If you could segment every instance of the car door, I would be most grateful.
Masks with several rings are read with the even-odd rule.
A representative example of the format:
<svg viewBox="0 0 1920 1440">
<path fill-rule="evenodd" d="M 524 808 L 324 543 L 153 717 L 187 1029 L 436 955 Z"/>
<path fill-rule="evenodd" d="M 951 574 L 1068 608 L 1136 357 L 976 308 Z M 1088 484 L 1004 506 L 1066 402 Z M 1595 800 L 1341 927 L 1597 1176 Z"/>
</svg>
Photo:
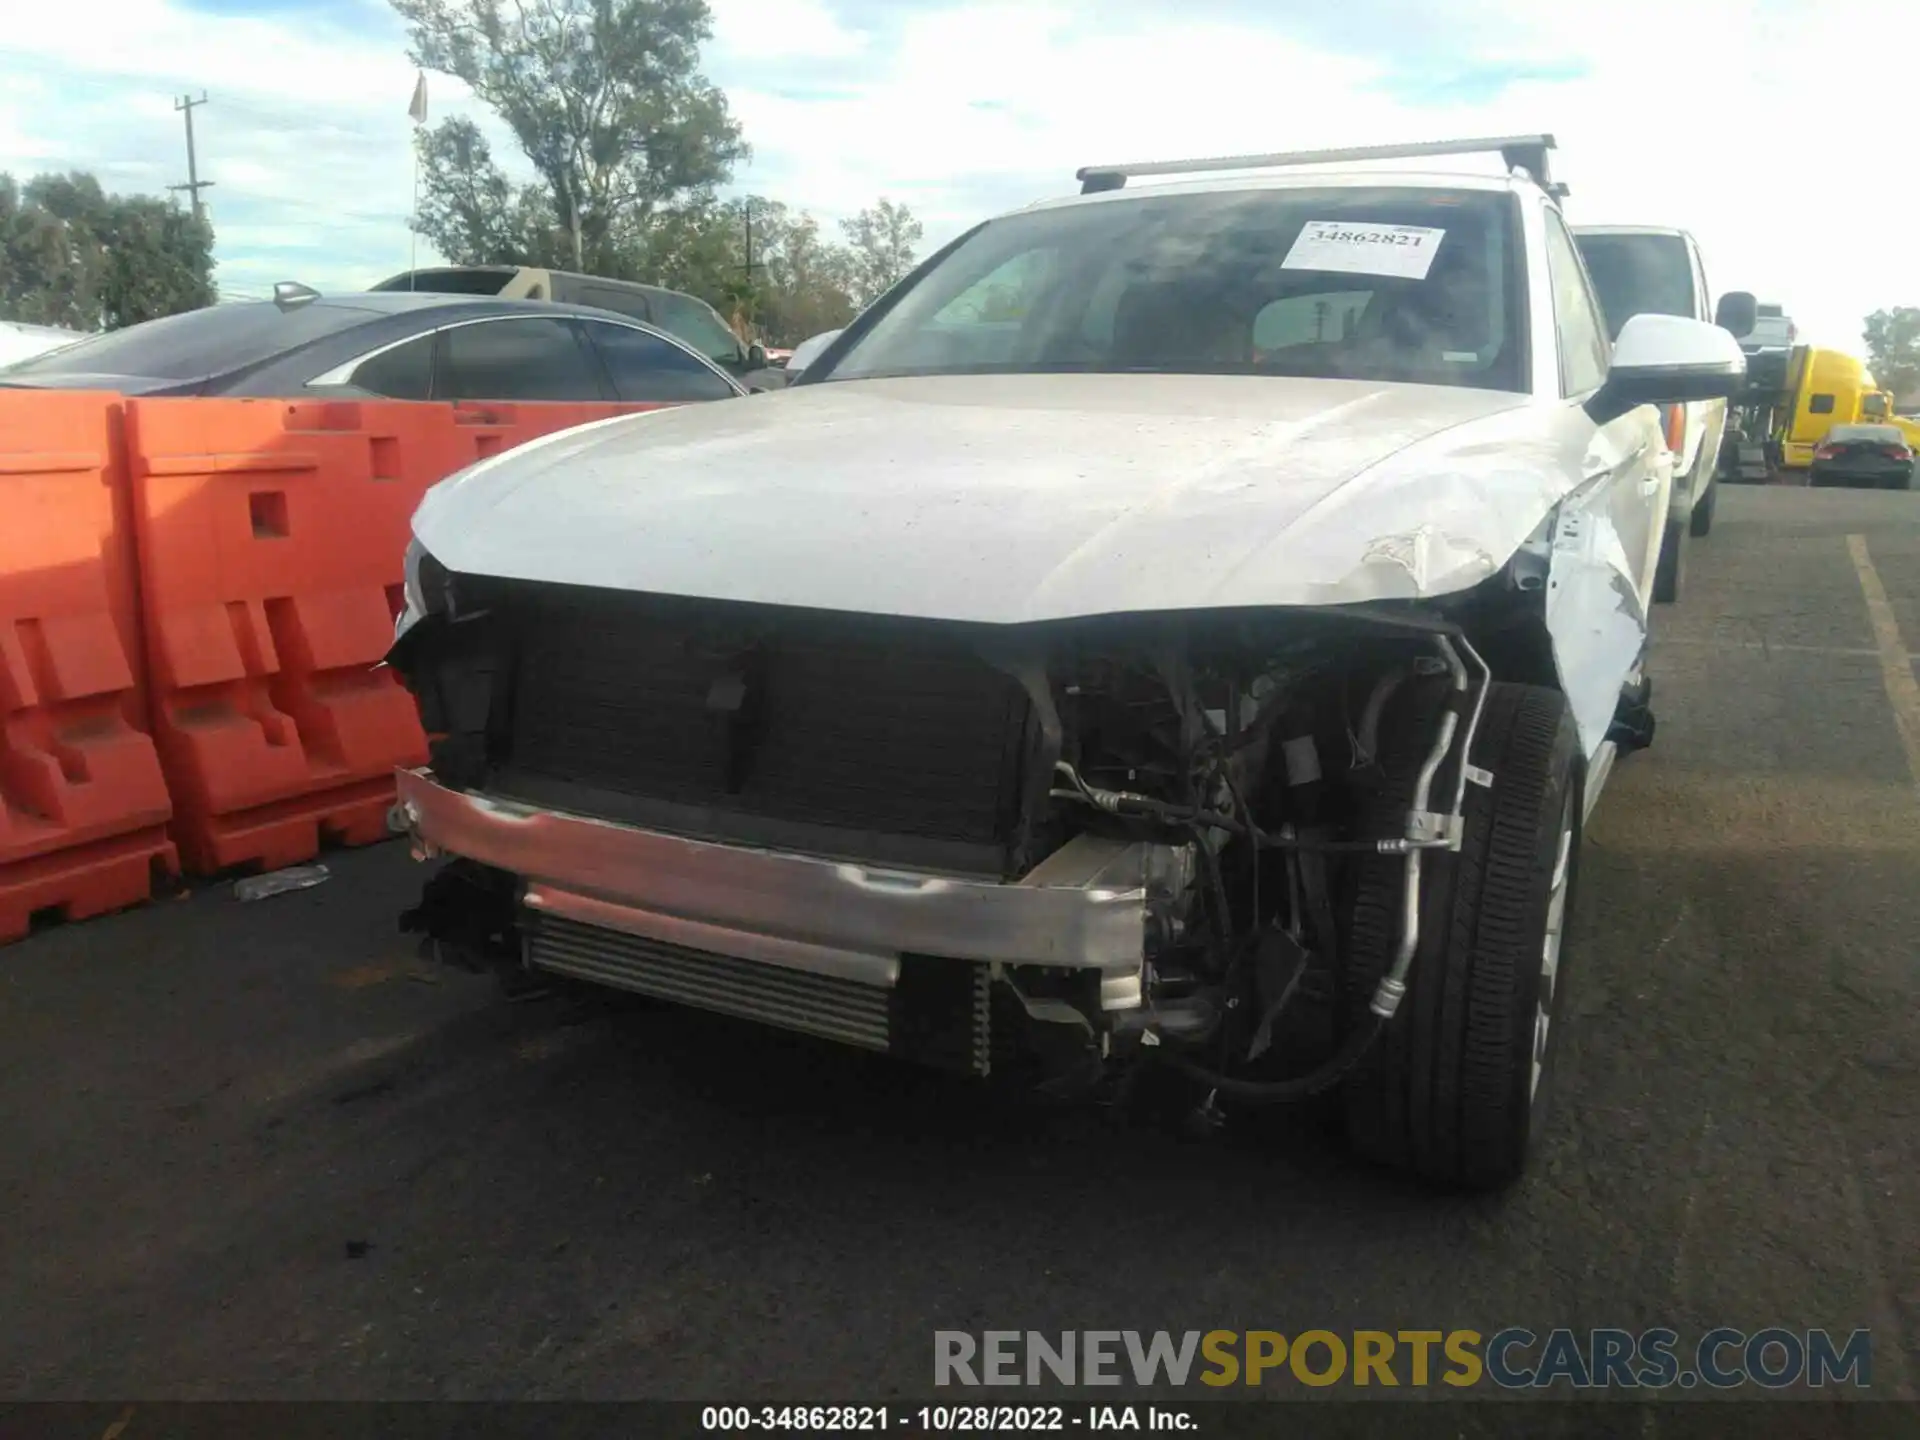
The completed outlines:
<svg viewBox="0 0 1920 1440">
<path fill-rule="evenodd" d="M 1582 463 L 1581 481 L 1599 493 L 1583 494 L 1583 509 L 1595 516 L 1604 515 L 1617 536 L 1623 562 L 1645 612 L 1651 603 L 1654 573 L 1664 532 L 1674 464 L 1666 449 L 1657 408 L 1642 405 L 1599 426 L 1581 416 L 1590 437 Z M 1555 205 L 1545 205 L 1546 259 L 1553 302 L 1562 398 L 1571 405 L 1583 405 L 1606 379 L 1611 347 L 1606 326 L 1573 237 Z"/>
<path fill-rule="evenodd" d="M 584 321 L 581 328 L 601 358 L 616 399 L 628 402 L 671 404 L 732 398 L 741 394 L 740 387 L 707 361 L 674 342 L 639 327 L 599 321 Z"/>
<path fill-rule="evenodd" d="M 611 398 L 593 353 L 572 319 L 543 316 L 513 316 L 458 323 L 438 332 L 433 367 L 432 398 L 443 401 L 598 401 Z"/>
</svg>

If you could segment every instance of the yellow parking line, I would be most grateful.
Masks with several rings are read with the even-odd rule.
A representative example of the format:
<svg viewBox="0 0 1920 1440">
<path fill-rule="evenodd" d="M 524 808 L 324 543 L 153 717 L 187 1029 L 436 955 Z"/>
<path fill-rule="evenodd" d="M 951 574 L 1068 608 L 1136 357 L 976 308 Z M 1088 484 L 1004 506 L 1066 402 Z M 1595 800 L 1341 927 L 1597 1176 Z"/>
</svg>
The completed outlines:
<svg viewBox="0 0 1920 1440">
<path fill-rule="evenodd" d="M 1920 680 L 1916 680 L 1912 653 L 1905 646 L 1883 584 L 1871 558 L 1864 534 L 1848 535 L 1848 546 L 1862 587 L 1880 659 L 1884 683 L 1905 748 L 1908 764 L 1916 785 L 1920 787 Z"/>
</svg>

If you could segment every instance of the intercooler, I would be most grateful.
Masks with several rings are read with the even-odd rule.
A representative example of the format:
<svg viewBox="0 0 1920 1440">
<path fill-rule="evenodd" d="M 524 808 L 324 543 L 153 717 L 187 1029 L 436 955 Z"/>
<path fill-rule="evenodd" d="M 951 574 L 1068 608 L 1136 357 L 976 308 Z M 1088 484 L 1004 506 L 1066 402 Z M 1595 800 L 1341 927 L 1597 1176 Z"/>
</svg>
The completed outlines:
<svg viewBox="0 0 1920 1440">
<path fill-rule="evenodd" d="M 720 955 L 548 915 L 529 926 L 528 960 L 536 967 L 588 981 L 827 1038 L 863 1048 L 886 1050 L 891 1046 L 890 987 Z"/>
<path fill-rule="evenodd" d="M 517 654 L 506 762 L 490 788 L 528 800 L 698 837 L 979 873 L 1005 871 L 1017 830 L 1030 736 L 1031 703 L 1021 684 L 976 655 L 951 626 L 526 584 L 502 596 Z"/>
<path fill-rule="evenodd" d="M 527 964 L 540 970 L 880 1052 L 944 1069 L 985 1076 L 992 1068 L 988 967 L 936 957 L 913 957 L 890 986 L 804 969 L 723 955 L 529 909 L 523 923 Z"/>
</svg>

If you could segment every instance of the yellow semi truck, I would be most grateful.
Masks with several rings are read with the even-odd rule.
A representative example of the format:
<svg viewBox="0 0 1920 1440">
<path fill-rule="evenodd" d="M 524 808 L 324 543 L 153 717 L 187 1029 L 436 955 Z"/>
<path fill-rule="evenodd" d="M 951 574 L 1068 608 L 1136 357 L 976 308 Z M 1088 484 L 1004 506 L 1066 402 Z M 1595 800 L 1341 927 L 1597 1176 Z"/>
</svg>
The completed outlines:
<svg viewBox="0 0 1920 1440">
<path fill-rule="evenodd" d="M 1909 447 L 1920 452 L 1920 420 L 1895 413 L 1893 393 L 1883 390 L 1877 390 L 1862 398 L 1861 422 L 1891 425 L 1900 430 Z"/>
<path fill-rule="evenodd" d="M 1894 423 L 1906 433 L 1909 444 L 1920 443 L 1920 423 L 1900 420 L 1892 414 L 1891 396 L 1881 390 L 1864 361 L 1841 351 L 1796 344 L 1784 357 L 1785 363 L 1762 364 L 1754 355 L 1749 358 L 1750 389 L 1734 406 L 1735 416 L 1722 457 L 1722 479 L 1764 480 L 1769 470 L 1804 471 L 1811 465 L 1815 450 L 1835 424 Z"/>
<path fill-rule="evenodd" d="M 1816 347 L 1797 347 L 1789 367 L 1788 384 L 1791 405 L 1781 407 L 1778 436 L 1780 464 L 1786 470 L 1803 470 L 1810 467 L 1815 449 L 1834 425 L 1859 423 L 1870 418 L 1866 401 L 1879 389 L 1863 361 L 1842 352 Z"/>
</svg>

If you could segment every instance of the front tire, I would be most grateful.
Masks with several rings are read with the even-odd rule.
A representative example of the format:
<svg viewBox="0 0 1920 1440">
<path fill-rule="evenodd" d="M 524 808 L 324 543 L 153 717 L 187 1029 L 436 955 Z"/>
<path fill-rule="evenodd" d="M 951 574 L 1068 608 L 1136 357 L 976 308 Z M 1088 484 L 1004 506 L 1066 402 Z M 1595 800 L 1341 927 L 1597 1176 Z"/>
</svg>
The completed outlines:
<svg viewBox="0 0 1920 1440">
<path fill-rule="evenodd" d="M 1685 559 L 1690 527 L 1687 523 L 1670 519 L 1665 527 L 1656 566 L 1652 598 L 1655 604 L 1670 604 L 1678 601 L 1684 579 Z"/>
<path fill-rule="evenodd" d="M 1468 785 L 1462 848 L 1424 854 L 1419 941 L 1401 1007 L 1343 1086 L 1348 1140 L 1361 1156 L 1445 1185 L 1484 1190 L 1505 1186 L 1520 1176 L 1543 1106 L 1564 989 L 1563 938 L 1577 877 L 1583 769 L 1575 726 L 1564 695 L 1541 687 L 1497 683 L 1490 688 L 1472 762 L 1492 773 L 1492 786 Z M 1348 1023 L 1363 1023 L 1373 988 L 1389 968 L 1401 934 L 1405 858 L 1381 855 L 1360 862 L 1350 908 L 1344 990 Z M 1388 776 L 1365 820 L 1387 830 L 1403 817 L 1439 711 L 1437 686 L 1401 706 L 1381 752 Z M 1455 764 L 1449 761 L 1436 780 L 1434 808 L 1450 802 Z"/>
</svg>

